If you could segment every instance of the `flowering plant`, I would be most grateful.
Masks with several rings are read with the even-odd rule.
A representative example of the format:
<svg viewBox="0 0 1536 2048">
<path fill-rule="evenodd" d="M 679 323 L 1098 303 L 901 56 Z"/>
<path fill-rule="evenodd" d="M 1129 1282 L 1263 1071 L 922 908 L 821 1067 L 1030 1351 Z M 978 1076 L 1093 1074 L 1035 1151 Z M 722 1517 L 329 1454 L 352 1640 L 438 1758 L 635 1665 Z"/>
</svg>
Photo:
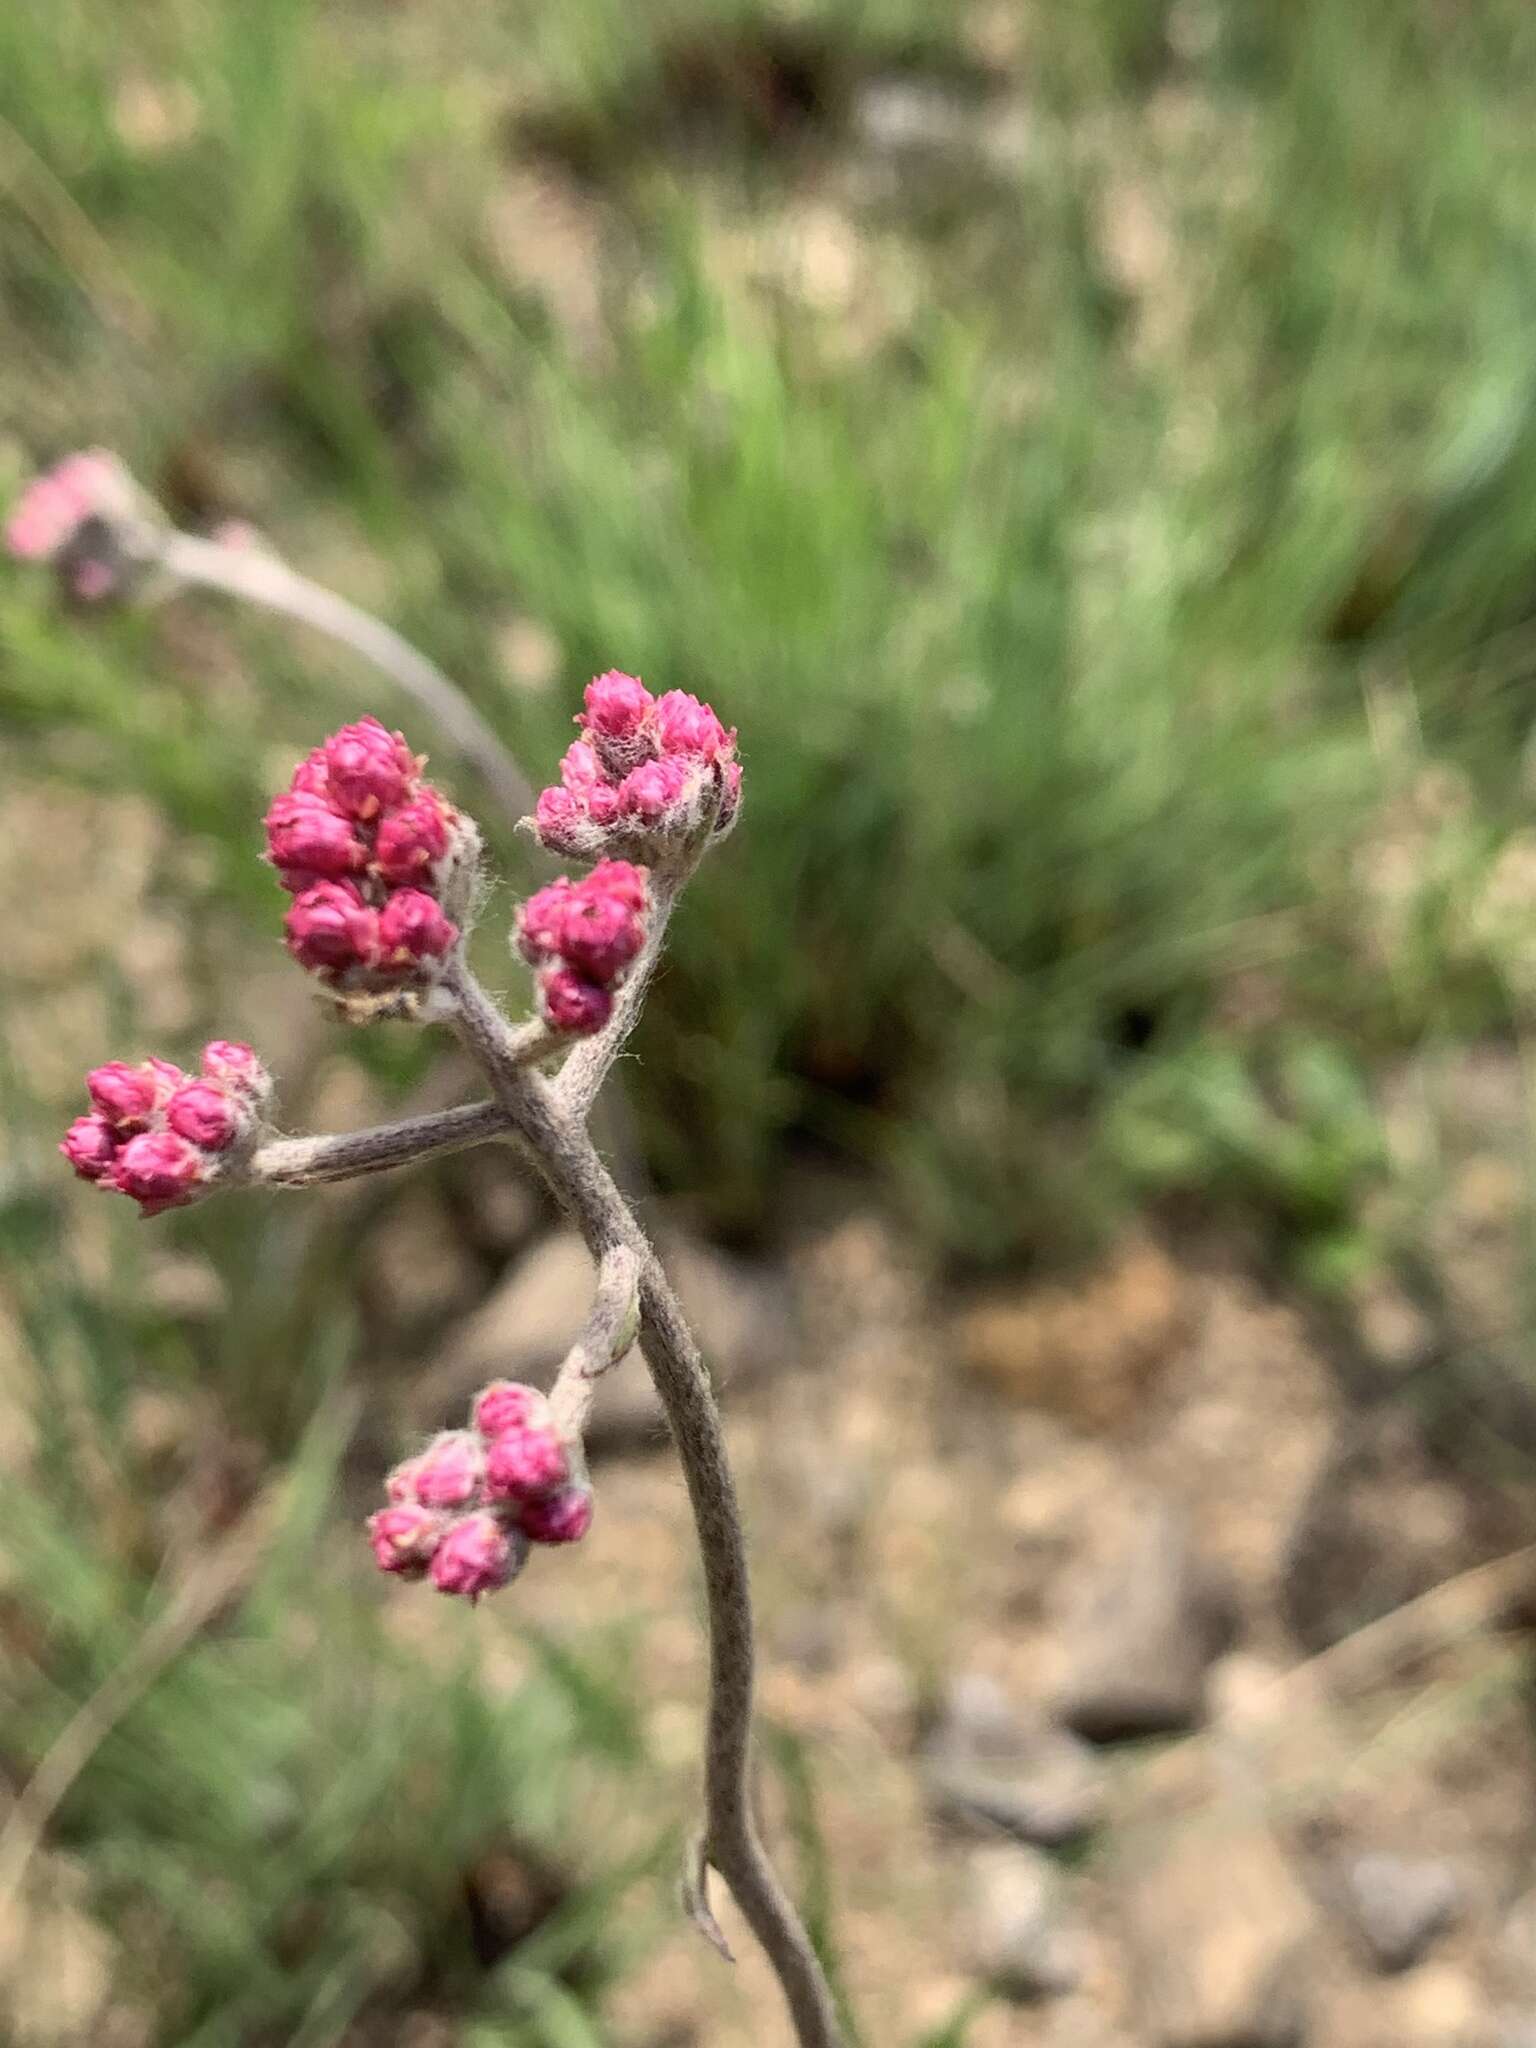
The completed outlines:
<svg viewBox="0 0 1536 2048">
<path fill-rule="evenodd" d="M 678 689 L 654 698 L 638 678 L 611 670 L 588 685 L 577 738 L 524 822 L 546 849 L 592 865 L 535 891 L 520 907 L 512 942 L 535 972 L 535 1013 L 514 1022 L 472 972 L 465 947 L 479 893 L 481 839 L 472 821 L 423 775 L 424 757 L 376 717 L 346 725 L 305 758 L 265 814 L 266 856 L 288 896 L 286 946 L 343 1022 L 364 1026 L 382 1015 L 454 1030 L 485 1077 L 485 1100 L 351 1134 L 282 1137 L 269 1122 L 274 1084 L 252 1046 L 222 1039 L 205 1047 L 195 1076 L 161 1057 L 105 1063 L 86 1076 L 90 1108 L 71 1125 L 60 1148 L 81 1179 L 133 1201 L 146 1218 L 243 1186 L 299 1187 L 379 1171 L 481 1141 L 510 1141 L 522 1147 L 582 1234 L 595 1266 L 594 1302 L 547 1394 L 501 1379 L 479 1391 L 464 1429 L 448 1431 L 389 1472 L 367 1536 L 380 1569 L 474 1604 L 516 1578 L 534 1547 L 579 1544 L 592 1525 L 594 1501 L 582 1444 L 596 1382 L 638 1343 L 655 1381 L 683 1468 L 700 1545 L 709 1619 L 710 1679 L 701 1822 L 685 1867 L 684 1898 L 696 1926 L 729 1956 L 706 1896 L 710 1868 L 723 1877 L 780 1981 L 800 2048 L 835 2048 L 841 2037 L 826 1981 L 812 1946 L 762 1847 L 752 1811 L 753 1628 L 744 1538 L 723 1433 L 708 1373 L 662 1266 L 586 1129 L 594 1098 L 633 1025 L 680 889 L 739 814 L 742 781 L 734 735 L 707 704 Z M 435 715 L 501 798 L 526 799 L 519 769 L 445 676 L 386 627 L 302 578 L 244 533 L 219 541 L 174 532 L 111 456 L 72 457 L 28 487 L 6 530 L 13 554 L 53 564 L 72 603 L 147 599 L 195 582 L 264 603 L 343 639 Z"/>
</svg>

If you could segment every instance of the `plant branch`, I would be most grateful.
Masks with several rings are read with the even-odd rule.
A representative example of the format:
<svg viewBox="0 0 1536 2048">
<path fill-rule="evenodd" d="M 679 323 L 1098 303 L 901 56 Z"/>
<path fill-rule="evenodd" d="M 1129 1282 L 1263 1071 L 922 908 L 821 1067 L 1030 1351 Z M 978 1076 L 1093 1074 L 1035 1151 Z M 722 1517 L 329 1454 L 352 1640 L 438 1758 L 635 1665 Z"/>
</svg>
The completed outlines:
<svg viewBox="0 0 1536 2048">
<path fill-rule="evenodd" d="M 684 1881 L 684 1896 L 695 1925 L 728 1954 L 707 1902 L 706 1883 L 711 1866 L 724 1878 L 775 1972 L 790 2012 L 799 2048 L 839 2048 L 842 2038 L 828 1986 L 808 1937 L 758 1838 L 750 1797 L 755 1646 L 745 1543 L 720 1417 L 706 1367 L 664 1270 L 578 1118 L 571 1116 L 557 1087 L 515 1060 L 515 1034 L 461 960 L 450 969 L 444 988 L 456 1004 L 459 1035 L 486 1074 L 496 1100 L 560 1203 L 577 1225 L 600 1271 L 613 1247 L 627 1248 L 637 1263 L 642 1349 L 657 1386 L 685 1475 L 703 1565 L 709 1621 L 710 1672 L 703 1796 L 704 1816 Z"/>
<path fill-rule="evenodd" d="M 507 1117 L 496 1102 L 487 1101 L 409 1118 L 358 1132 L 271 1139 L 258 1147 L 241 1179 L 251 1184 L 295 1188 L 343 1181 L 404 1165 L 433 1154 L 457 1150 L 507 1133 Z"/>
<path fill-rule="evenodd" d="M 604 1253 L 599 1264 L 598 1279 L 592 1310 L 557 1372 L 549 1397 L 557 1426 L 563 1438 L 578 1443 L 583 1439 L 598 1379 L 622 1360 L 636 1341 L 639 1322 L 639 1262 L 631 1246 L 615 1243 Z"/>
<path fill-rule="evenodd" d="M 506 745 L 461 690 L 442 670 L 387 624 L 289 567 L 281 558 L 261 547 L 237 548 L 184 532 L 156 530 L 152 560 L 178 583 L 219 591 L 311 626 L 370 662 L 427 713 L 459 752 L 475 767 L 508 819 L 514 824 L 533 808 L 533 789 Z"/>
</svg>

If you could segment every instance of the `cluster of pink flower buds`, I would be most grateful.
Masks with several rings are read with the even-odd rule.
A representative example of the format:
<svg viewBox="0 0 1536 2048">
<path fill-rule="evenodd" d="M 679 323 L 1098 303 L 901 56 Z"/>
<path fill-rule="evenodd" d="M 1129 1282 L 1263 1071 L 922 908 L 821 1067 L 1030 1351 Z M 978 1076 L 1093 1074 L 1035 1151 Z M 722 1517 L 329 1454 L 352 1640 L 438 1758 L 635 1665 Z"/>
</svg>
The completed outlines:
<svg viewBox="0 0 1536 2048">
<path fill-rule="evenodd" d="M 446 1432 L 419 1454 L 396 1467 L 385 1482 L 390 1505 L 371 1516 L 368 1525 L 370 1544 L 380 1569 L 409 1578 L 429 1577 L 438 1591 L 475 1599 L 508 1583 L 525 1564 L 530 1543 L 559 1544 L 580 1541 L 592 1520 L 592 1494 L 575 1457 L 556 1429 L 547 1399 L 530 1385 L 498 1380 L 482 1390 L 473 1404 L 471 1429 Z"/>
<path fill-rule="evenodd" d="M 735 730 L 725 728 L 715 712 L 686 691 L 670 691 L 656 699 L 635 676 L 609 670 L 587 685 L 584 712 L 577 720 L 582 736 L 569 747 L 561 762 L 561 782 L 540 793 L 533 820 L 539 839 L 553 851 L 588 860 L 609 852 L 660 861 L 669 848 L 690 843 L 702 830 L 725 831 L 733 823 L 739 804 L 742 771 L 735 757 Z"/>
<path fill-rule="evenodd" d="M 554 1030 L 586 1035 L 600 1029 L 611 1014 L 613 993 L 642 949 L 649 901 L 647 872 L 625 861 L 606 860 L 577 882 L 561 877 L 524 902 L 517 919 L 516 942 L 523 956 L 538 969 L 537 984 L 541 1014 Z"/>
<path fill-rule="evenodd" d="M 123 545 L 130 528 L 147 520 L 149 505 L 119 460 L 107 451 L 98 449 L 70 454 L 25 486 L 5 526 L 5 548 L 20 560 L 54 564 L 68 595 L 83 603 L 96 604 L 117 595 L 141 567 Z"/>
<path fill-rule="evenodd" d="M 460 937 L 452 911 L 463 914 L 479 849 L 475 827 L 420 775 L 422 763 L 399 734 L 368 717 L 335 733 L 296 769 L 288 790 L 273 800 L 265 817 L 267 856 L 294 899 L 285 921 L 288 948 L 300 964 L 342 992 L 422 988 L 434 980 Z"/>
<path fill-rule="evenodd" d="M 213 1041 L 204 1048 L 200 1076 L 191 1076 L 170 1062 L 153 1057 L 137 1065 L 114 1061 L 90 1072 L 85 1079 L 94 1110 L 72 1123 L 59 1147 L 79 1177 L 136 1200 L 145 1218 L 186 1204 L 248 1155 L 273 1084 L 251 1047 L 230 1041 Z"/>
</svg>

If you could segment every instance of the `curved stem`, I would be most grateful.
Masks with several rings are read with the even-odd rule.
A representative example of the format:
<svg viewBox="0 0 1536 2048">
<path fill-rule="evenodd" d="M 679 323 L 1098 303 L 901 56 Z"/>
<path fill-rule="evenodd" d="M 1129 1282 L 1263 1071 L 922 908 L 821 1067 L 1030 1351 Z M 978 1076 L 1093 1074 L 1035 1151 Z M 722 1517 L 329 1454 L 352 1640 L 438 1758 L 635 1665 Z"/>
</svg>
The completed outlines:
<svg viewBox="0 0 1536 2048">
<path fill-rule="evenodd" d="M 275 555 L 259 547 L 243 549 L 177 531 L 156 534 L 154 554 L 155 563 L 179 583 L 216 590 L 304 623 L 346 646 L 381 671 L 430 716 L 461 754 L 474 765 L 510 821 L 514 824 L 533 808 L 533 790 L 506 745 L 453 681 L 399 633 L 370 614 L 296 572 Z"/>
<path fill-rule="evenodd" d="M 711 1866 L 724 1878 L 775 1972 L 791 2015 L 799 2048 L 841 2048 L 842 2039 L 830 1991 L 811 1943 L 758 1838 L 750 1798 L 755 1647 L 745 1541 L 719 1413 L 705 1364 L 662 1266 L 579 1120 L 569 1114 L 555 1086 L 516 1061 L 514 1033 L 462 961 L 452 968 L 445 986 L 457 1005 L 456 1025 L 466 1046 L 484 1070 L 496 1100 L 600 1267 L 613 1245 L 627 1246 L 637 1260 L 642 1348 L 660 1395 L 684 1472 L 702 1558 L 709 1620 L 710 1675 L 702 1828 L 684 1887 L 695 1923 L 724 1949 L 704 1896 L 704 1875 Z"/>
</svg>

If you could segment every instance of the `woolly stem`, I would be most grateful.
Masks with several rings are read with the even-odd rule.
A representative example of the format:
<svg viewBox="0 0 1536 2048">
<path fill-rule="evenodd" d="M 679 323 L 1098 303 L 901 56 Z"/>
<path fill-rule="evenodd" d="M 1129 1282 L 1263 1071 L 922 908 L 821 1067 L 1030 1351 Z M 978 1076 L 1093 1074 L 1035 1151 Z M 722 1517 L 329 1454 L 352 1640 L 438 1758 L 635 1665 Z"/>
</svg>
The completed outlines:
<svg viewBox="0 0 1536 2048">
<path fill-rule="evenodd" d="M 270 1139 L 257 1148 L 243 1177 L 252 1184 L 294 1188 L 338 1182 L 404 1165 L 431 1155 L 457 1150 L 506 1134 L 506 1114 L 495 1101 L 487 1101 L 414 1117 L 359 1132 Z"/>
<path fill-rule="evenodd" d="M 236 548 L 190 534 L 155 529 L 152 560 L 176 582 L 216 590 L 309 625 L 370 662 L 429 715 L 456 748 L 474 766 L 509 820 L 515 823 L 533 808 L 533 790 L 507 747 L 456 684 L 399 633 L 359 607 L 296 572 L 274 554 L 260 547 Z"/>
<path fill-rule="evenodd" d="M 444 987 L 456 1003 L 458 1033 L 487 1076 L 496 1100 L 560 1203 L 576 1224 L 600 1270 L 613 1247 L 626 1247 L 637 1262 L 642 1349 L 661 1398 L 684 1472 L 701 1553 L 708 1609 L 710 1662 L 702 1825 L 685 1876 L 683 1894 L 696 1927 L 729 1955 L 705 1895 L 708 1868 L 723 1876 L 774 1970 L 791 2015 L 799 2048 L 839 2048 L 842 2040 L 829 1989 L 811 1943 L 759 1840 L 750 1802 L 755 1640 L 744 1535 L 718 1409 L 704 1362 L 662 1266 L 579 1120 L 571 1116 L 554 1085 L 514 1059 L 515 1034 L 461 960 L 451 967 Z"/>
</svg>

